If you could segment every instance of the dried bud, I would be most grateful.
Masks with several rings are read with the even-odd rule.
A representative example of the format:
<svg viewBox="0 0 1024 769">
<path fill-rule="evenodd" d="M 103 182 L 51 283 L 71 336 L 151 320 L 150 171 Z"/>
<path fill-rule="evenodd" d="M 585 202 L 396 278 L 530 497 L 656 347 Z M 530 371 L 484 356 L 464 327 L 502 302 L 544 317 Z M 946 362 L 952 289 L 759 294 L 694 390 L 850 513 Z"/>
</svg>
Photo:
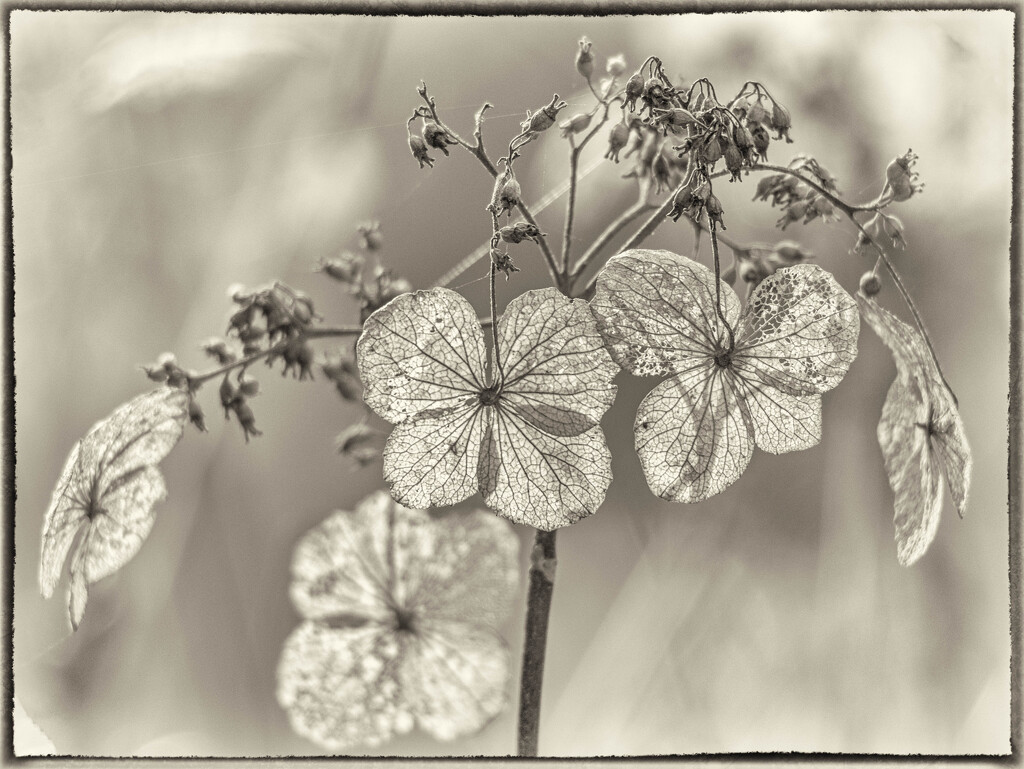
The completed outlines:
<svg viewBox="0 0 1024 769">
<path fill-rule="evenodd" d="M 511 273 L 520 271 L 514 264 L 508 254 L 496 249 L 491 249 L 490 254 L 492 263 L 497 270 L 503 272 L 507 281 Z"/>
<path fill-rule="evenodd" d="M 739 181 L 741 178 L 741 170 L 743 162 L 743 158 L 737 146 L 731 142 L 727 144 L 723 154 L 727 168 L 731 174 L 730 181 Z"/>
<path fill-rule="evenodd" d="M 722 157 L 722 148 L 717 136 L 712 136 L 710 140 L 705 143 L 701 152 L 701 158 L 708 166 L 713 165 L 716 161 Z"/>
<path fill-rule="evenodd" d="M 495 209 L 498 215 L 505 212 L 511 213 L 512 209 L 518 206 L 521 198 L 521 188 L 519 183 L 510 172 L 506 172 L 503 176 L 498 177 L 494 189 L 492 205 Z"/>
<path fill-rule="evenodd" d="M 427 145 L 421 137 L 410 134 L 408 138 L 409 147 L 413 156 L 419 163 L 421 169 L 426 165 L 432 167 L 435 160 L 428 155 Z"/>
<path fill-rule="evenodd" d="M 221 403 L 225 411 L 225 417 L 229 417 L 229 410 L 233 405 L 238 395 L 230 380 L 225 376 L 219 388 L 219 395 Z"/>
<path fill-rule="evenodd" d="M 874 271 L 870 271 L 863 274 L 860 279 L 859 284 L 860 291 L 867 297 L 872 297 L 878 294 L 881 289 L 881 282 L 879 277 Z"/>
<path fill-rule="evenodd" d="M 259 394 L 259 384 L 258 380 L 252 379 L 242 375 L 238 381 L 238 391 L 245 397 L 254 397 Z"/>
<path fill-rule="evenodd" d="M 626 60 L 623 54 L 618 54 L 608 58 L 606 62 L 606 71 L 611 77 L 616 78 L 622 75 L 626 68 Z"/>
<path fill-rule="evenodd" d="M 433 122 L 425 122 L 422 129 L 422 136 L 423 140 L 428 147 L 433 147 L 442 151 L 445 156 L 449 156 L 448 145 L 457 143 L 444 128 Z"/>
<path fill-rule="evenodd" d="M 830 218 L 834 218 L 834 208 L 831 202 L 823 196 L 818 195 L 814 198 L 810 206 L 815 215 L 819 216 L 826 220 Z"/>
<path fill-rule="evenodd" d="M 775 268 L 788 267 L 805 262 L 814 258 L 813 254 L 805 250 L 797 242 L 787 240 L 776 243 L 769 254 L 765 258 L 767 263 Z"/>
<path fill-rule="evenodd" d="M 793 202 L 785 208 L 782 217 L 776 222 L 777 226 L 784 230 L 790 223 L 801 220 L 806 215 L 808 204 L 804 201 L 798 200 Z"/>
<path fill-rule="evenodd" d="M 661 108 L 667 108 L 670 104 L 665 86 L 659 78 L 652 77 L 645 82 L 642 89 L 641 98 L 650 109 Z"/>
<path fill-rule="evenodd" d="M 380 223 L 376 221 L 372 221 L 360 225 L 356 228 L 360 235 L 362 248 L 366 250 L 375 252 L 381 249 L 383 244 L 383 238 L 380 229 Z"/>
<path fill-rule="evenodd" d="M 618 163 L 620 151 L 625 147 L 628 141 L 630 132 L 628 126 L 622 122 L 618 122 L 612 129 L 609 135 L 609 148 L 604 157 Z"/>
<path fill-rule="evenodd" d="M 206 354 L 215 360 L 220 365 L 226 365 L 235 361 L 237 356 L 228 348 L 226 343 L 223 339 L 215 338 L 211 338 L 204 343 L 201 347 Z"/>
<path fill-rule="evenodd" d="M 296 378 L 301 381 L 307 378 L 313 379 L 311 367 L 313 363 L 313 350 L 305 339 L 296 339 L 289 343 L 281 353 L 285 363 L 282 375 L 286 375 L 294 369 Z"/>
<path fill-rule="evenodd" d="M 525 222 L 518 222 L 513 225 L 507 225 L 499 229 L 498 233 L 503 241 L 516 244 L 520 243 L 525 239 L 529 239 L 539 243 L 539 237 L 543 235 L 535 225 Z"/>
<path fill-rule="evenodd" d="M 778 134 L 777 139 L 785 138 L 788 144 L 793 142 L 789 135 L 789 130 L 792 126 L 790 113 L 786 108 L 778 102 L 774 102 L 771 117 L 771 124 Z"/>
<path fill-rule="evenodd" d="M 722 217 L 724 210 L 720 201 L 715 194 L 710 194 L 705 204 L 705 208 L 710 222 L 719 224 L 723 230 L 727 229 L 724 224 Z"/>
<path fill-rule="evenodd" d="M 639 72 L 633 74 L 626 83 L 624 89 L 625 99 L 624 103 L 626 108 L 630 110 L 635 110 L 637 99 L 642 96 L 644 89 L 644 79 Z"/>
<path fill-rule="evenodd" d="M 886 176 L 893 193 L 893 201 L 903 201 L 908 199 L 914 194 L 922 191 L 923 185 L 918 180 L 920 175 L 912 169 L 918 157 L 910 150 L 903 155 L 896 157 L 888 166 L 886 170 Z"/>
<path fill-rule="evenodd" d="M 746 118 L 749 124 L 762 123 L 769 119 L 769 114 L 766 109 L 762 106 L 760 98 L 748 108 Z"/>
<path fill-rule="evenodd" d="M 906 243 L 903 234 L 904 227 L 901 220 L 897 217 L 880 213 L 878 215 L 882 232 L 890 239 L 894 247 L 901 248 L 906 248 Z"/>
<path fill-rule="evenodd" d="M 579 41 L 579 50 L 577 53 L 575 61 L 576 68 L 580 75 L 589 81 L 592 75 L 594 68 L 594 57 L 591 51 L 592 43 L 585 37 Z"/>
<path fill-rule="evenodd" d="M 562 137 L 566 138 L 571 135 L 579 133 L 587 129 L 594 115 L 590 113 L 577 113 L 568 120 L 561 122 L 559 126 L 562 132 Z"/>
<path fill-rule="evenodd" d="M 189 398 L 188 413 L 190 422 L 201 432 L 207 432 L 204 415 L 201 407 L 195 399 Z"/>
<path fill-rule="evenodd" d="M 770 143 L 770 137 L 765 127 L 761 124 L 757 122 L 750 130 L 753 141 L 754 147 L 759 155 L 767 161 L 767 150 Z"/>
<path fill-rule="evenodd" d="M 251 408 L 243 399 L 238 399 L 233 403 L 233 408 L 240 424 L 244 432 L 246 442 L 248 442 L 250 436 L 259 436 L 263 433 L 255 427 L 255 418 Z"/>
<path fill-rule="evenodd" d="M 555 94 L 549 104 L 533 113 L 528 113 L 527 120 L 521 123 L 521 127 L 524 132 L 528 131 L 535 133 L 539 133 L 551 127 L 557 118 L 558 112 L 569 105 L 565 102 L 559 100 L 558 94 Z"/>
<path fill-rule="evenodd" d="M 360 254 L 344 251 L 337 257 L 325 260 L 320 263 L 319 269 L 335 280 L 350 285 L 354 285 L 360 281 L 365 263 L 364 257 Z"/>
</svg>

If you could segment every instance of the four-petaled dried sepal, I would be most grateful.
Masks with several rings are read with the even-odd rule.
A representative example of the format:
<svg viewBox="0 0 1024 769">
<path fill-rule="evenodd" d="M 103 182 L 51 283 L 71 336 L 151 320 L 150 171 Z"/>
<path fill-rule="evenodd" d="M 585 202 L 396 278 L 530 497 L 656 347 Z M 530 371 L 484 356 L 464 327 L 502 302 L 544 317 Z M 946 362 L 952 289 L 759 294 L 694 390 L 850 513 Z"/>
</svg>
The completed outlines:
<svg viewBox="0 0 1024 769">
<path fill-rule="evenodd" d="M 508 254 L 497 249 L 491 249 L 490 256 L 495 269 L 503 273 L 507 281 L 511 273 L 521 271 L 515 265 Z"/>
</svg>

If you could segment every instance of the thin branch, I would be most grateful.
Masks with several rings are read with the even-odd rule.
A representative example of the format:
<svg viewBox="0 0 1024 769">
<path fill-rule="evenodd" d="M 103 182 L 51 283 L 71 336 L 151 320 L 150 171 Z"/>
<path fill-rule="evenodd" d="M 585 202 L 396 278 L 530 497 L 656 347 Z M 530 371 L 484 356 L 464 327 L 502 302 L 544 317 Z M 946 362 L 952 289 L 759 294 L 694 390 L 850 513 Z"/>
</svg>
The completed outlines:
<svg viewBox="0 0 1024 769">
<path fill-rule="evenodd" d="M 570 280 L 573 284 L 586 269 L 590 263 L 600 252 L 619 232 L 640 215 L 657 207 L 655 204 L 649 202 L 644 192 L 637 201 L 611 222 L 580 257 L 576 263 L 570 275 Z"/>
<path fill-rule="evenodd" d="M 317 327 L 307 329 L 297 336 L 285 339 L 267 348 L 233 362 L 224 365 L 205 373 L 189 377 L 189 388 L 195 390 L 206 382 L 211 380 L 236 368 L 244 368 L 261 359 L 270 355 L 282 352 L 291 344 L 299 340 L 308 339 L 359 335 L 362 331 L 362 325 L 351 327 Z"/>
</svg>

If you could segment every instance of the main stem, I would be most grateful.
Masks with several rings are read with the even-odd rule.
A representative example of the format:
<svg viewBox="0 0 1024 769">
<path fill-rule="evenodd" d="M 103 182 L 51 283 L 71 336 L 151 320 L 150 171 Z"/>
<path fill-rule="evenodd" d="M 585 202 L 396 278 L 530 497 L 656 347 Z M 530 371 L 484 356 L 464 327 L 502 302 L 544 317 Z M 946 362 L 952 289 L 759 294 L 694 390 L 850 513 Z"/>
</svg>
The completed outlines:
<svg viewBox="0 0 1024 769">
<path fill-rule="evenodd" d="M 555 574 L 556 552 L 556 531 L 538 531 L 532 552 L 520 692 L 518 744 L 518 757 L 534 757 L 538 756 L 539 721 L 548 624 Z"/>
</svg>

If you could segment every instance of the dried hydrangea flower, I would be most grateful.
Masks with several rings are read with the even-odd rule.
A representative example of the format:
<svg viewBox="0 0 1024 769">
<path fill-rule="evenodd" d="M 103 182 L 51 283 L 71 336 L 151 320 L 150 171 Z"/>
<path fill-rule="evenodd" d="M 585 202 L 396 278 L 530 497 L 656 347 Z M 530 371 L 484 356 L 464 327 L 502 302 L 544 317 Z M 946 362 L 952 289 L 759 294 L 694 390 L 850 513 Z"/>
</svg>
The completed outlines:
<svg viewBox="0 0 1024 769">
<path fill-rule="evenodd" d="M 640 404 L 635 423 L 635 444 L 651 491 L 670 501 L 699 502 L 722 491 L 738 479 L 750 461 L 754 445 L 775 454 L 810 448 L 821 439 L 821 394 L 838 385 L 855 357 L 859 326 L 856 304 L 828 272 L 807 264 L 781 269 L 761 282 L 741 314 L 740 300 L 726 283 L 716 284 L 714 273 L 696 262 L 665 251 L 635 249 L 611 258 L 600 274 L 591 307 L 614 358 L 625 369 L 638 376 L 668 376 Z M 718 314 L 716 294 L 720 294 L 725 326 Z"/>
<path fill-rule="evenodd" d="M 448 740 L 479 730 L 506 707 L 510 655 L 495 629 L 506 618 L 518 588 L 518 541 L 507 523 L 483 511 L 454 512 L 439 516 L 397 505 L 386 492 L 376 492 L 361 502 L 354 512 L 338 511 L 306 534 L 296 547 L 292 565 L 291 599 L 305 621 L 286 639 L 279 662 L 277 697 L 296 732 L 329 750 L 340 751 L 359 746 L 374 746 L 417 725 L 438 739 Z"/>
</svg>

